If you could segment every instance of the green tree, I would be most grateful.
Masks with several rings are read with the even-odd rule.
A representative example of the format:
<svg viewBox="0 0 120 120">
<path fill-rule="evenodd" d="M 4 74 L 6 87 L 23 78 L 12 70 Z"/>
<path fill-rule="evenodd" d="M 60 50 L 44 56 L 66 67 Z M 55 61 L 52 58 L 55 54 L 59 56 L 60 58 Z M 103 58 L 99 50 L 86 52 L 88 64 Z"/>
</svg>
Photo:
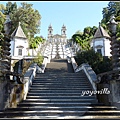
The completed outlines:
<svg viewBox="0 0 120 120">
<path fill-rule="evenodd" d="M 40 22 L 41 16 L 39 12 L 37 11 L 39 10 L 35 10 L 32 8 L 33 4 L 28 4 L 24 2 L 20 4 L 22 5 L 21 6 L 18 11 L 19 17 L 20 20 L 22 24 L 22 29 L 23 27 L 25 34 L 26 32 L 26 36 L 28 36 L 27 32 L 28 33 L 29 32 L 30 33 L 30 37 L 34 37 L 34 35 L 39 33 L 40 31 L 39 26 L 40 28 Z"/>
<path fill-rule="evenodd" d="M 120 2 L 117 2 L 111 1 L 109 2 L 107 7 L 103 8 L 102 15 L 103 13 L 103 19 L 100 21 L 103 23 L 107 23 L 109 20 L 111 15 L 112 15 L 113 13 L 116 18 L 116 21 L 118 17 L 119 19 L 120 15 Z"/>
<path fill-rule="evenodd" d="M 3 25 L 5 21 L 5 17 L 4 12 L 6 8 L 5 7 L 3 4 L 0 4 L 0 59 L 1 57 L 1 53 L 2 47 L 2 43 L 4 39 L 4 25 Z"/>
<path fill-rule="evenodd" d="M 33 49 L 37 48 L 39 44 L 44 42 L 46 40 L 42 37 L 36 36 L 36 37 L 31 39 L 30 42 L 30 48 L 34 48 Z"/>
<path fill-rule="evenodd" d="M 10 16 L 10 18 L 13 24 L 12 23 L 11 33 L 12 33 L 14 29 L 18 26 L 19 22 L 21 22 L 21 26 L 25 34 L 29 39 L 29 41 L 33 39 L 35 34 L 41 33 L 40 32 L 40 28 L 39 30 L 40 24 L 41 16 L 38 10 L 36 10 L 32 8 L 33 6 L 33 4 L 29 4 L 25 2 L 23 2 L 22 1 L 21 6 L 17 7 L 17 6 L 16 2 L 12 3 L 13 2 L 10 2 L 6 3 L 6 9 L 4 13 L 4 15 L 5 15 L 9 14 Z M 28 34 L 29 32 L 29 36 Z"/>
<path fill-rule="evenodd" d="M 75 59 L 78 65 L 80 65 L 84 63 L 88 63 L 92 68 L 95 72 L 97 74 L 109 71 L 110 70 L 111 70 L 113 69 L 109 66 L 112 66 L 111 61 L 109 58 L 105 57 L 104 57 L 100 54 L 97 52 L 96 52 L 92 49 L 84 51 L 80 52 L 77 52 L 76 57 L 75 55 Z"/>
<path fill-rule="evenodd" d="M 103 8 L 102 15 L 103 13 L 103 19 L 101 20 L 101 24 L 106 31 L 110 34 L 111 34 L 108 28 L 107 22 L 109 21 L 112 14 L 114 14 L 116 22 L 119 22 L 120 20 L 120 2 L 119 1 L 117 2 L 111 1 L 109 2 L 107 7 Z M 120 39 L 120 23 L 118 23 L 117 28 L 117 35 L 119 41 Z"/>
<path fill-rule="evenodd" d="M 5 7 L 3 4 L 0 4 L 0 33 L 2 36 L 2 34 L 4 31 L 4 25 L 6 15 L 5 17 L 4 13 L 6 8 Z M 0 35 L 0 39 L 1 37 Z"/>
<path fill-rule="evenodd" d="M 10 35 L 17 26 L 17 23 L 13 21 L 13 16 L 17 10 L 17 6 L 16 2 L 12 3 L 13 2 L 9 2 L 7 3 L 6 4 L 6 9 L 4 11 L 4 15 L 10 15 L 10 19 L 12 20 L 12 25 L 10 33 Z"/>
<path fill-rule="evenodd" d="M 93 37 L 97 29 L 97 27 L 95 26 L 92 27 L 88 26 L 89 27 L 85 27 L 83 31 L 84 32 L 78 31 L 73 35 L 71 40 L 75 43 L 79 44 L 79 45 L 81 48 L 81 50 L 89 50 L 90 48 L 90 44 Z"/>
<path fill-rule="evenodd" d="M 12 14 L 10 15 L 15 14 L 13 13 L 17 10 L 17 6 L 16 2 L 12 3 L 13 2 L 9 2 L 7 3 L 6 4 L 6 8 L 4 14 Z"/>
</svg>

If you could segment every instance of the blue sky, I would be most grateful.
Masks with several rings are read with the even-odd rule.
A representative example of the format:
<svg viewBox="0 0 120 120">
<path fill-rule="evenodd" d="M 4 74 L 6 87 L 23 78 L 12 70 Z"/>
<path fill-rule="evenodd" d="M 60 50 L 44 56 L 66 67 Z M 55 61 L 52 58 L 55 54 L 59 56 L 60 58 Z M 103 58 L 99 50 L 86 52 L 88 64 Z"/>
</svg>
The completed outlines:
<svg viewBox="0 0 120 120">
<path fill-rule="evenodd" d="M 97 26 L 98 28 L 99 23 L 102 19 L 103 17 L 102 12 L 103 8 L 108 6 L 109 1 L 18 1 L 20 2 L 14 1 L 10 1 L 13 2 L 17 2 L 19 7 L 21 2 L 25 2 L 33 4 L 33 8 L 39 11 L 40 14 L 42 18 L 41 17 L 40 33 L 36 35 L 41 36 L 41 35 L 45 38 L 47 38 L 48 30 L 48 26 L 51 24 L 53 28 L 53 34 L 61 34 L 61 29 L 63 24 L 65 25 L 67 29 L 66 34 L 67 32 L 67 37 L 68 39 L 71 38 L 74 33 L 79 30 L 82 32 L 84 28 L 90 26 L 90 27 Z M 0 1 L 0 4 L 2 4 L 6 5 L 7 1 Z"/>
</svg>

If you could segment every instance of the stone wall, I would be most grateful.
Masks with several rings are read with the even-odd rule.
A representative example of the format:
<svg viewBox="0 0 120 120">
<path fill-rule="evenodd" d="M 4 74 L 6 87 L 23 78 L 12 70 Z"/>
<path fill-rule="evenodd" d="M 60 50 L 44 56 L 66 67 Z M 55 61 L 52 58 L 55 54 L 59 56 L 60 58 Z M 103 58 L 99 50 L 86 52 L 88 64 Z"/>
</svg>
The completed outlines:
<svg viewBox="0 0 120 120">
<path fill-rule="evenodd" d="M 24 83 L 22 84 L 18 84 L 17 81 L 13 81 L 5 79 L 6 80 L 0 80 L 0 110 L 3 110 L 7 108 L 13 108 L 17 107 L 17 106 L 22 100 L 26 99 L 27 94 L 30 86 L 32 85 L 32 81 L 36 74 L 37 66 L 36 64 L 32 64 L 26 72 L 23 79 Z"/>
<path fill-rule="evenodd" d="M 8 97 L 9 92 L 8 94 L 9 91 L 8 90 L 8 85 L 7 81 L 5 81 L 1 76 L 0 79 L 0 110 L 5 109 L 5 105 Z"/>
</svg>

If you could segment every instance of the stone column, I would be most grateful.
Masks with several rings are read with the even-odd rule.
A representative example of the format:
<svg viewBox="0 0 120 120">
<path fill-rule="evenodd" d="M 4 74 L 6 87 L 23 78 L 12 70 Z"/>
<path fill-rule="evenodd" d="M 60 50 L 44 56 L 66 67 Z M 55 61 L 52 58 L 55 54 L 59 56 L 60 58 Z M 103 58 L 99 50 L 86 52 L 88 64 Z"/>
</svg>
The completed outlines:
<svg viewBox="0 0 120 120">
<path fill-rule="evenodd" d="M 115 22 L 115 17 L 112 15 L 108 23 L 108 26 L 111 33 L 111 52 L 112 56 L 111 56 L 113 71 L 116 70 L 120 70 L 120 53 L 119 55 L 120 51 L 120 43 L 118 40 L 117 42 L 116 32 L 117 22 Z M 117 106 L 119 110 L 120 108 L 120 79 L 119 75 L 120 77 L 119 72 L 115 77 L 114 79 L 109 81 L 110 91 L 111 91 L 109 95 L 109 102 L 113 105 Z"/>
<path fill-rule="evenodd" d="M 2 110 L 9 106 L 9 91 L 10 79 L 7 75 L 6 77 L 6 72 L 10 72 L 11 68 L 11 64 L 10 49 L 10 35 L 9 35 L 11 28 L 11 21 L 8 14 L 7 16 L 6 14 L 6 20 L 4 24 L 4 32 L 5 30 L 2 46 L 0 60 L 0 68 L 1 68 L 0 72 L 1 70 L 0 75 L 0 110 Z"/>
</svg>

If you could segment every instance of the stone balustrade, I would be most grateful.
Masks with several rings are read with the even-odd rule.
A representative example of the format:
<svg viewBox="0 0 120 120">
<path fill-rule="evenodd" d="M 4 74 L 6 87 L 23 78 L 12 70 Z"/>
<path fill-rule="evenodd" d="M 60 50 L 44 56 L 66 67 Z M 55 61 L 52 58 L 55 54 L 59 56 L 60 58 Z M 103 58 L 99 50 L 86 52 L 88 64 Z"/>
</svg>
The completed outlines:
<svg viewBox="0 0 120 120">
<path fill-rule="evenodd" d="M 71 59 L 71 62 L 74 70 L 74 72 L 80 72 L 82 69 L 84 71 L 91 84 L 93 88 L 93 90 L 97 90 L 96 83 L 98 82 L 96 73 L 95 73 L 89 64 L 85 63 L 81 64 L 83 65 L 78 66 L 73 56 Z"/>
</svg>

